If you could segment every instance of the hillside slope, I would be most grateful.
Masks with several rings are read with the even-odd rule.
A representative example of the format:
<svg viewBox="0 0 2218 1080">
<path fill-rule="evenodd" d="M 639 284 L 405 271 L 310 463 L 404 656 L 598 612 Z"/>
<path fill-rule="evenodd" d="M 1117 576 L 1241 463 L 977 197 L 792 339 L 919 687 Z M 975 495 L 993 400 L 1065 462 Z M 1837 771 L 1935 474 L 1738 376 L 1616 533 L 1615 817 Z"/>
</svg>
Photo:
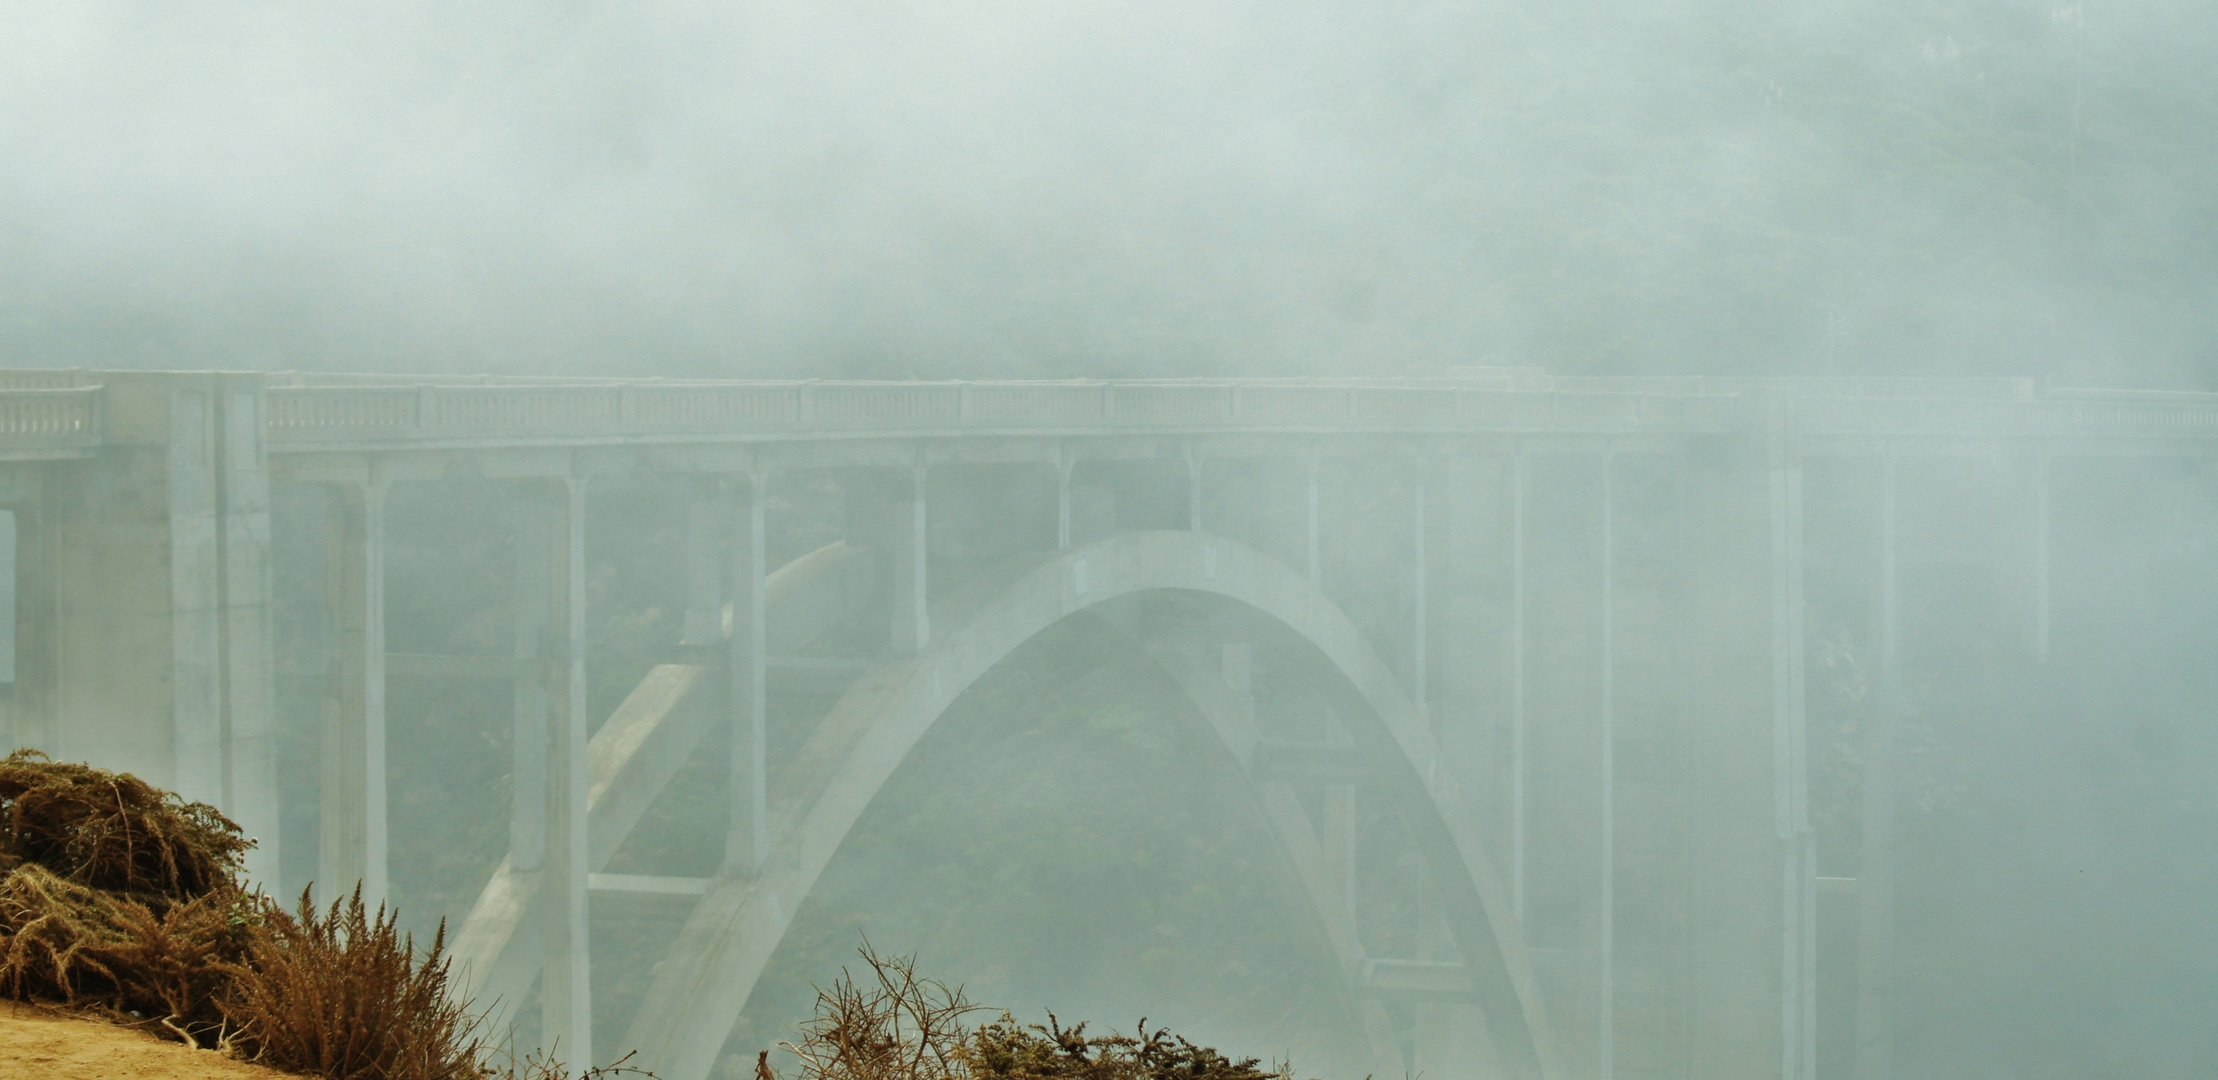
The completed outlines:
<svg viewBox="0 0 2218 1080">
<path fill-rule="evenodd" d="M 37 1077 L 41 1080 L 111 1080 L 123 1076 L 136 1080 L 298 1080 L 289 1074 L 241 1062 L 211 1051 L 193 1049 L 127 1028 L 89 1019 L 71 1017 L 35 1007 L 0 1000 L 0 1077 Z"/>
</svg>

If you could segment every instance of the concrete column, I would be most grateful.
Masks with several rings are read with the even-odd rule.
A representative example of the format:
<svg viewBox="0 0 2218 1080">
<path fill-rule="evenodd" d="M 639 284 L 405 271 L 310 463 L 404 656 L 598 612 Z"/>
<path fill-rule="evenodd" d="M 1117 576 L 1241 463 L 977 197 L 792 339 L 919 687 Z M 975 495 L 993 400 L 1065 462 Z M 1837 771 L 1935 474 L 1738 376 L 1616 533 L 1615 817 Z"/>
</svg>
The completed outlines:
<svg viewBox="0 0 2218 1080">
<path fill-rule="evenodd" d="M 894 620 L 892 642 L 895 652 L 909 654 L 922 652 L 930 641 L 927 570 L 928 541 L 927 494 L 928 470 L 920 456 L 910 479 L 906 515 L 897 512 L 892 530 L 894 594 Z"/>
<path fill-rule="evenodd" d="M 1313 587 L 1321 587 L 1320 514 L 1319 457 L 1312 453 L 1308 460 L 1306 545 L 1308 578 Z"/>
<path fill-rule="evenodd" d="M 388 865 L 388 827 L 386 679 L 385 576 L 386 543 L 385 498 L 387 483 L 380 468 L 374 467 L 365 492 L 363 523 L 363 658 L 362 713 L 364 816 L 363 891 L 366 902 L 384 903 L 389 894 Z"/>
<path fill-rule="evenodd" d="M 1182 447 L 1188 482 L 1188 507 L 1189 511 L 1187 528 L 1191 531 L 1202 531 L 1202 476 L 1203 460 L 1197 448 L 1189 441 Z"/>
<path fill-rule="evenodd" d="M 1700 658 L 1686 678 L 1686 874 L 1689 912 L 1684 951 L 1692 1007 L 1686 1010 L 1687 1077 L 1780 1077 L 1782 1068 L 1781 947 L 1781 840 L 1776 834 L 1777 630 L 1771 471 L 1762 430 L 1691 440 L 1683 459 L 1687 569 L 1684 619 L 1689 655 Z"/>
<path fill-rule="evenodd" d="M 539 870 L 546 864 L 550 701 L 545 681 L 520 678 L 513 683 L 510 855 L 513 867 L 523 871 Z M 513 654 L 520 662 L 541 660 L 554 606 L 554 548 L 559 542 L 543 499 L 517 498 L 510 506 L 510 530 L 513 541 Z"/>
<path fill-rule="evenodd" d="M 389 485 L 381 465 L 373 463 L 358 488 L 345 492 L 343 527 L 332 530 L 338 547 L 330 564 L 335 572 L 333 609 L 342 649 L 340 697 L 327 714 L 322 754 L 324 784 L 318 882 L 333 898 L 359 884 L 366 904 L 384 903 L 388 895 L 385 680 L 384 567 L 386 548 L 384 503 Z"/>
<path fill-rule="evenodd" d="M 743 503 L 746 532 L 734 546 L 731 577 L 733 585 L 733 627 L 730 644 L 732 731 L 728 782 L 730 818 L 725 861 L 727 873 L 753 874 L 760 866 L 766 844 L 767 814 L 766 735 L 766 667 L 765 518 L 768 471 L 758 469 L 752 474 Z"/>
<path fill-rule="evenodd" d="M 1599 912 L 1598 1075 L 1603 1080 L 1614 1077 L 1615 913 L 1615 787 L 1614 732 L 1615 725 L 1614 606 L 1614 456 L 1606 450 L 1601 457 L 1600 714 L 1601 859 Z"/>
<path fill-rule="evenodd" d="M 220 419 L 214 387 L 203 384 L 172 389 L 169 394 L 169 440 L 166 454 L 168 509 L 171 666 L 174 769 L 171 788 L 187 799 L 224 807 L 223 684 L 224 678 L 221 635 L 222 563 L 218 524 L 219 463 L 217 459 Z"/>
<path fill-rule="evenodd" d="M 1429 644 L 1427 639 L 1428 623 L 1428 597 L 1426 471 L 1424 459 L 1418 459 L 1415 470 L 1412 507 L 1413 553 L 1412 557 L 1413 606 L 1411 681 L 1412 700 L 1420 716 L 1430 720 L 1428 690 Z"/>
<path fill-rule="evenodd" d="M 2051 593 L 2050 580 L 2051 508 L 2050 456 L 2043 451 L 2035 457 L 2033 532 L 2033 594 L 2032 645 L 2035 658 L 2044 664 L 2048 657 L 2051 632 Z"/>
<path fill-rule="evenodd" d="M 680 644 L 691 647 L 707 647 L 723 644 L 723 543 L 728 526 L 726 508 L 712 481 L 698 480 L 689 488 L 687 510 L 687 599 Z"/>
<path fill-rule="evenodd" d="M 327 897 L 342 894 L 363 879 L 365 804 L 363 676 L 367 649 L 362 631 L 366 564 L 363 521 L 370 504 L 363 490 L 333 487 L 329 490 L 325 591 L 335 662 L 330 695 L 324 700 L 319 751 L 319 831 L 318 864 L 313 881 Z"/>
<path fill-rule="evenodd" d="M 1808 822 L 1803 663 L 1804 611 L 1802 572 L 1802 472 L 1794 440 L 1792 414 L 1783 409 L 1773 417 L 1769 510 L 1771 518 L 1773 735 L 1775 804 L 1774 831 L 1782 850 L 1781 1033 L 1781 1076 L 1806 1080 L 1815 1074 L 1815 895 L 1814 834 Z"/>
<path fill-rule="evenodd" d="M 540 938 L 545 967 L 542 980 L 543 1039 L 553 1055 L 577 1069 L 592 1065 L 587 827 L 588 749 L 584 544 L 585 534 L 586 479 L 573 475 L 565 480 L 566 527 L 560 562 L 566 587 L 562 593 L 565 684 L 554 729 L 549 784 L 547 873 L 540 903 L 543 919 Z"/>
<path fill-rule="evenodd" d="M 1527 458 L 1521 449 L 1513 449 L 1511 476 L 1510 659 L 1509 684 L 1511 739 L 1511 792 L 1510 861 L 1512 910 L 1522 924 L 1524 918 L 1526 890 L 1527 770 L 1527 735 L 1525 690 L 1526 606 L 1524 560 L 1526 521 Z"/>
<path fill-rule="evenodd" d="M 276 887 L 280 850 L 273 642 L 271 638 L 271 531 L 267 460 L 259 382 L 251 380 L 226 382 L 222 389 L 219 498 L 222 563 L 222 647 L 224 663 L 226 770 L 223 808 L 258 845 L 246 857 L 245 868 L 250 881 Z"/>
<path fill-rule="evenodd" d="M 1067 550 L 1071 545 L 1071 478 L 1076 459 L 1059 443 L 1057 450 L 1057 550 Z"/>
<path fill-rule="evenodd" d="M 1856 1080 L 1889 1080 L 1893 1073 L 1893 893 L 1891 865 L 1893 790 L 1892 748 L 1895 726 L 1903 706 L 1899 651 L 1899 580 L 1897 558 L 1896 458 L 1889 456 L 1883 460 L 1880 522 L 1878 699 L 1872 715 L 1864 726 L 1860 866 L 1858 877 L 1858 937 L 1855 1072 Z"/>
<path fill-rule="evenodd" d="M 1353 923 L 1356 917 L 1356 788 L 1351 784 L 1328 784 L 1325 789 L 1322 810 L 1323 827 L 1319 838 L 1346 916 Z"/>
</svg>

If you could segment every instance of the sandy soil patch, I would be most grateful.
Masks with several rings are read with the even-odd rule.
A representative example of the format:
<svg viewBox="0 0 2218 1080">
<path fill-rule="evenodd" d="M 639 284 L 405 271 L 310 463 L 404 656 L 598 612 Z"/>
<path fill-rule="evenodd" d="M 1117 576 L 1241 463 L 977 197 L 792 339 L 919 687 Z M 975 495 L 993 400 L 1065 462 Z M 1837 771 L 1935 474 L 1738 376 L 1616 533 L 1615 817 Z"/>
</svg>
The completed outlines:
<svg viewBox="0 0 2218 1080">
<path fill-rule="evenodd" d="M 0 1077 L 62 1080 L 300 1080 L 290 1074 L 234 1060 L 212 1051 L 198 1051 L 130 1029 L 93 1020 L 69 1017 L 12 1002 L 0 1001 Z"/>
</svg>

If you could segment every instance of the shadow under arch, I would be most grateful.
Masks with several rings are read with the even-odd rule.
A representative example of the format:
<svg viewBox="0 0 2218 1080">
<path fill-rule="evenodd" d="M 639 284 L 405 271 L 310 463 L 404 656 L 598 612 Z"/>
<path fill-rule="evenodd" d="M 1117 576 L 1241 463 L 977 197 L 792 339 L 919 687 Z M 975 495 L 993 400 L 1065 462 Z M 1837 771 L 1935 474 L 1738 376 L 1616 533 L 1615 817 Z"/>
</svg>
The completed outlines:
<svg viewBox="0 0 2218 1080">
<path fill-rule="evenodd" d="M 1351 749 L 1403 819 L 1434 883 L 1496 1053 L 1511 1076 L 1560 1077 L 1547 1012 L 1499 880 L 1474 838 L 1450 824 L 1464 817 L 1452 777 L 1440 773 L 1438 747 L 1396 678 L 1347 615 L 1293 570 L 1243 544 L 1204 532 L 1127 532 L 1005 574 L 934 611 L 933 625 L 943 631 L 923 654 L 889 660 L 871 672 L 837 703 L 790 766 L 780 769 L 771 807 L 771 848 L 755 876 L 719 879 L 695 907 L 653 980 L 621 1046 L 639 1052 L 639 1065 L 668 1080 L 707 1078 L 734 1023 L 798 908 L 867 806 L 920 738 L 970 684 L 1032 637 L 1064 618 L 1119 598 L 1152 592 L 1192 593 L 1248 609 L 1309 644 L 1338 676 L 1320 681 L 1353 741 Z M 1303 871 L 1299 844 L 1274 827 L 1303 882 L 1318 931 L 1344 971 L 1362 960 L 1351 930 L 1327 908 L 1314 875 Z M 1222 689 L 1158 652 L 1168 671 L 1186 687 L 1248 776 L 1255 746 L 1206 699 Z"/>
</svg>

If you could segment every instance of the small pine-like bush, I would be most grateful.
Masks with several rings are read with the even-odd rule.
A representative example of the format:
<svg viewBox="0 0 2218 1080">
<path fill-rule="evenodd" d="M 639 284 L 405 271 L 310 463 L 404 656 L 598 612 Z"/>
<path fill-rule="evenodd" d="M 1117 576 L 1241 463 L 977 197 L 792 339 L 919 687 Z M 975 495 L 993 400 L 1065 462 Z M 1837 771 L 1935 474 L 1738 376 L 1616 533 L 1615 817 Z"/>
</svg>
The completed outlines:
<svg viewBox="0 0 2218 1080">
<path fill-rule="evenodd" d="M 411 937 L 397 932 L 395 915 L 382 906 L 368 911 L 358 889 L 319 913 L 309 892 L 303 891 L 297 914 L 268 917 L 248 940 L 243 961 L 233 966 L 220 1009 L 234 1030 L 233 1043 L 245 1057 L 286 1070 L 339 1080 L 474 1080 L 487 1074 L 476 1017 L 449 996 L 449 961 L 444 951 L 444 925 L 420 958 Z"/>
</svg>

